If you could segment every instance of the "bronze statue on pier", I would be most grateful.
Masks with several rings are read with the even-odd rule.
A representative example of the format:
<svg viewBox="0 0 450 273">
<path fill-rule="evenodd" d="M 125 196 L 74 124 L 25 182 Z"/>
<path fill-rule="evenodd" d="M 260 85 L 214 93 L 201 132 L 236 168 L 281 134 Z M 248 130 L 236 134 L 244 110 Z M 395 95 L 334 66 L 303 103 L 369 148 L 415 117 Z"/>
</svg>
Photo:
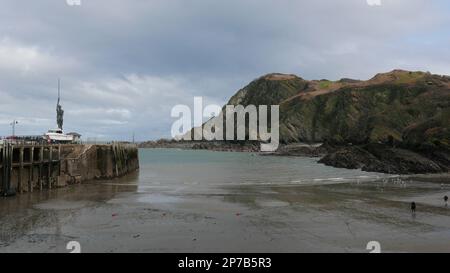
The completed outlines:
<svg viewBox="0 0 450 273">
<path fill-rule="evenodd" d="M 61 105 L 60 104 L 60 79 L 58 79 L 58 98 L 56 110 L 57 114 L 57 123 L 58 129 L 63 129 L 63 122 L 64 110 L 63 110 Z"/>
</svg>

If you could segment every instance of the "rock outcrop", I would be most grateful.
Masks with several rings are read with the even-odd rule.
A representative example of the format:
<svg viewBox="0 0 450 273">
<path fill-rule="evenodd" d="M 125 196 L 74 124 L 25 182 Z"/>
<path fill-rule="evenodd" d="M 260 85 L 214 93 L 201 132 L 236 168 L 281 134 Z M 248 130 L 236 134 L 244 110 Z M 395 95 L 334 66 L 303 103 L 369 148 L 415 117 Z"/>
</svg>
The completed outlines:
<svg viewBox="0 0 450 273">
<path fill-rule="evenodd" d="M 390 147 L 382 144 L 366 144 L 368 145 L 342 147 L 328 154 L 319 161 L 319 163 L 341 168 L 356 169 L 361 169 L 364 171 L 400 174 L 431 173 L 440 173 L 449 171 L 449 165 L 444 164 L 437 158 L 432 159 L 414 151 L 401 148 Z"/>
</svg>

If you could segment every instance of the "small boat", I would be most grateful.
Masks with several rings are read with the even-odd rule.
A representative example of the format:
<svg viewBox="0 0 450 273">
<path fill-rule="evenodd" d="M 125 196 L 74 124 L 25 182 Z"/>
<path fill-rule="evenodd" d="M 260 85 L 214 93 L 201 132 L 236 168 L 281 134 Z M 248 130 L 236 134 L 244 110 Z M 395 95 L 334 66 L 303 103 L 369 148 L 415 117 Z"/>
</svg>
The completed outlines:
<svg viewBox="0 0 450 273">
<path fill-rule="evenodd" d="M 73 142 L 73 135 L 68 135 L 63 133 L 62 129 L 51 129 L 45 134 L 44 135 L 44 139 L 45 139 L 50 143 L 68 143 Z"/>
</svg>

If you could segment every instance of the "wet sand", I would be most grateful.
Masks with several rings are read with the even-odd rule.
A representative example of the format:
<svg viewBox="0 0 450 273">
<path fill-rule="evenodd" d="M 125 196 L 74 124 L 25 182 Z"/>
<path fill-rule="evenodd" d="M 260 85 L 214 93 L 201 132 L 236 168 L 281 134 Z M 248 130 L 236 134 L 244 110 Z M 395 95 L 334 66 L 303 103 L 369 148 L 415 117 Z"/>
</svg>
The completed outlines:
<svg viewBox="0 0 450 273">
<path fill-rule="evenodd" d="M 79 241 L 83 252 L 368 252 L 365 247 L 369 241 L 379 241 L 383 252 L 450 252 L 450 207 L 444 207 L 443 196 L 450 195 L 450 185 L 441 183 L 446 179 L 430 182 L 422 181 L 399 183 L 394 180 L 386 181 L 307 185 L 282 184 L 278 185 L 218 185 L 207 187 L 200 185 L 166 187 L 157 185 L 143 191 L 138 187 L 136 174 L 125 178 L 24 195 L 0 200 L 0 252 L 69 252 L 66 248 L 67 241 Z M 410 213 L 409 204 L 414 200 L 418 205 L 415 217 Z"/>
</svg>

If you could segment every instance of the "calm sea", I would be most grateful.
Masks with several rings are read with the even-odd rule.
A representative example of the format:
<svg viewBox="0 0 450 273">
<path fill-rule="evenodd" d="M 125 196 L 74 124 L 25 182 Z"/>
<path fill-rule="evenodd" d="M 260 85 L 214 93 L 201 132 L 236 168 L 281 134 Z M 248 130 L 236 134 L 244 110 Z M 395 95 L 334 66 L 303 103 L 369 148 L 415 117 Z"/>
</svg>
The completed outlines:
<svg viewBox="0 0 450 273">
<path fill-rule="evenodd" d="M 140 172 L 138 180 L 139 191 L 146 191 L 155 187 L 163 187 L 169 189 L 184 187 L 200 189 L 206 187 L 219 187 L 241 185 L 273 185 L 324 184 L 375 180 L 386 176 L 382 174 L 336 168 L 317 163 L 318 158 L 263 156 L 251 153 L 204 151 L 200 150 L 156 149 L 140 149 Z"/>
</svg>

